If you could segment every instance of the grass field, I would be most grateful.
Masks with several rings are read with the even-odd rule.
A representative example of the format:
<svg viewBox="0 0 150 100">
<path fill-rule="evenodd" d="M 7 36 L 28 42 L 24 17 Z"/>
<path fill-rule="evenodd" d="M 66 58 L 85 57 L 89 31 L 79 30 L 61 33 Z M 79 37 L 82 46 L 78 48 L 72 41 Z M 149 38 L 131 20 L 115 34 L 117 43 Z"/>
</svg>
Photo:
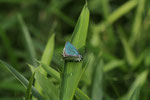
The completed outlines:
<svg viewBox="0 0 150 100">
<path fill-rule="evenodd" d="M 0 100 L 150 100 L 150 80 L 149 76 L 150 58 L 150 2 L 149 0 L 74 0 L 0 0 L 0 75 Z M 65 61 L 62 56 L 64 46 L 67 41 L 71 42 L 83 57 L 82 61 Z"/>
</svg>

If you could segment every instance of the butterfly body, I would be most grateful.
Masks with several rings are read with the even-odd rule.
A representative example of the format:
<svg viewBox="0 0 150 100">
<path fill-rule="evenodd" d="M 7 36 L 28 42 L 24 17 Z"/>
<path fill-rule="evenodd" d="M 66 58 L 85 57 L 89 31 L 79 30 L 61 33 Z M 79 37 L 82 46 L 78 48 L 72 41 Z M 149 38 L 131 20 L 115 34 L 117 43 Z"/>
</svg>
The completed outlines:
<svg viewBox="0 0 150 100">
<path fill-rule="evenodd" d="M 63 54 L 63 59 L 67 60 L 76 61 L 81 61 L 82 57 L 76 49 L 70 42 L 66 42 L 63 52 L 62 56 Z"/>
</svg>

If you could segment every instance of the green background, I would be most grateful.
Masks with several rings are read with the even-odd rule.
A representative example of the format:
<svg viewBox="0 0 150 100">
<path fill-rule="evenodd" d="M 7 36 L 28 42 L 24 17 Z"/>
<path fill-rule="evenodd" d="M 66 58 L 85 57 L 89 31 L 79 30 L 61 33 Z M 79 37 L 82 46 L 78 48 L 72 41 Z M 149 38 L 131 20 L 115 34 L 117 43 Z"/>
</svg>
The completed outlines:
<svg viewBox="0 0 150 100">
<path fill-rule="evenodd" d="M 85 64 L 83 63 L 87 67 L 80 80 L 78 87 L 93 100 L 150 100 L 150 81 L 149 77 L 150 55 L 150 1 L 148 0 L 88 0 L 88 6 L 90 13 L 90 17 L 87 37 L 86 41 L 85 52 L 83 55 Z M 36 59 L 40 60 L 49 37 L 54 36 L 51 34 L 55 33 L 55 41 L 54 52 L 50 66 L 62 74 L 63 70 L 63 61 L 61 55 L 66 41 L 70 41 L 70 39 L 76 24 L 79 16 L 85 3 L 85 0 L 0 0 L 0 59 L 10 64 L 19 72 L 29 80 L 32 74 L 28 64 L 32 65 L 37 66 Z M 0 100 L 22 100 L 25 96 L 26 89 L 10 74 L 4 67 L 0 66 Z M 58 83 L 52 78 L 49 80 L 54 80 L 54 84 L 58 87 Z M 82 100 L 75 96 L 73 100 Z"/>
</svg>

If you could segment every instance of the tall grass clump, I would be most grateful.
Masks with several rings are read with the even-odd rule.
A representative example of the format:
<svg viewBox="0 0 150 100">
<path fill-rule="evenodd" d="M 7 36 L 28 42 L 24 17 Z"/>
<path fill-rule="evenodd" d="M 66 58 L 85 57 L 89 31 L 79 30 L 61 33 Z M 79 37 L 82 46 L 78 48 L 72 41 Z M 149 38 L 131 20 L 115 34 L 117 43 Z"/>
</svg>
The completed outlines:
<svg viewBox="0 0 150 100">
<path fill-rule="evenodd" d="M 29 48 L 28 51 L 31 56 L 31 58 L 33 65 L 28 64 L 33 74 L 31 77 L 30 81 L 29 81 L 22 75 L 12 67 L 12 66 L 1 60 L 0 61 L 1 65 L 7 68 L 27 89 L 26 91 L 26 95 L 25 99 L 28 100 L 30 100 L 30 94 L 33 93 L 31 94 L 35 97 L 32 99 L 47 100 L 72 100 L 76 91 L 77 95 L 81 98 L 84 98 L 85 100 L 89 100 L 89 97 L 85 94 L 79 89 L 77 89 L 80 79 L 85 69 L 82 64 L 83 62 L 84 61 L 78 62 L 69 62 L 65 61 L 64 64 L 62 77 L 61 74 L 51 67 L 49 67 L 50 64 L 52 59 L 54 48 L 55 43 L 54 38 L 55 38 L 55 34 L 52 35 L 49 39 L 46 46 L 42 56 L 41 61 L 37 61 L 36 60 L 34 48 L 32 44 L 32 42 L 31 37 L 27 28 L 20 14 L 19 13 L 18 18 L 19 22 L 22 28 L 23 32 L 26 42 L 27 48 Z M 78 49 L 82 49 L 79 51 L 83 54 L 84 54 L 86 42 L 87 33 L 88 29 L 89 19 L 89 11 L 86 3 L 84 7 L 83 8 L 75 28 L 71 39 L 71 43 Z M 57 80 L 60 86 L 56 86 L 52 80 L 47 77 L 48 73 L 53 78 Z M 32 86 L 33 82 L 33 78 L 35 78 L 35 86 Z M 39 66 L 37 68 L 37 62 L 39 63 Z"/>
<path fill-rule="evenodd" d="M 125 1 L 121 0 L 88 0 L 88 3 L 83 0 L 79 0 L 75 1 L 71 0 L 52 0 L 40 1 L 32 0 L 28 1 L 24 0 L 0 0 L 0 55 L 0 96 L 0 100 L 79 100 L 150 100 L 149 77 L 150 55 L 150 46 L 149 48 L 150 40 L 150 0 L 129 0 Z M 70 42 L 79 52 L 83 58 L 81 61 L 68 61 L 63 59 L 62 54 L 66 42 Z"/>
</svg>

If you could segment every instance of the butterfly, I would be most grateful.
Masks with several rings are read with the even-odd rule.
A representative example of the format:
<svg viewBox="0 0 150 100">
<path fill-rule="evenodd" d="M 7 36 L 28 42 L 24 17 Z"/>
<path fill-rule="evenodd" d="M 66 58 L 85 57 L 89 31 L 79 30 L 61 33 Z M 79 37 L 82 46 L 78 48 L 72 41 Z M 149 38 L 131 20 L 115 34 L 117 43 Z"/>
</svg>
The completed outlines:
<svg viewBox="0 0 150 100">
<path fill-rule="evenodd" d="M 66 42 L 65 46 L 63 50 L 63 54 L 62 55 L 64 60 L 75 61 L 81 61 L 82 59 L 82 57 L 77 50 L 70 42 Z"/>
</svg>

